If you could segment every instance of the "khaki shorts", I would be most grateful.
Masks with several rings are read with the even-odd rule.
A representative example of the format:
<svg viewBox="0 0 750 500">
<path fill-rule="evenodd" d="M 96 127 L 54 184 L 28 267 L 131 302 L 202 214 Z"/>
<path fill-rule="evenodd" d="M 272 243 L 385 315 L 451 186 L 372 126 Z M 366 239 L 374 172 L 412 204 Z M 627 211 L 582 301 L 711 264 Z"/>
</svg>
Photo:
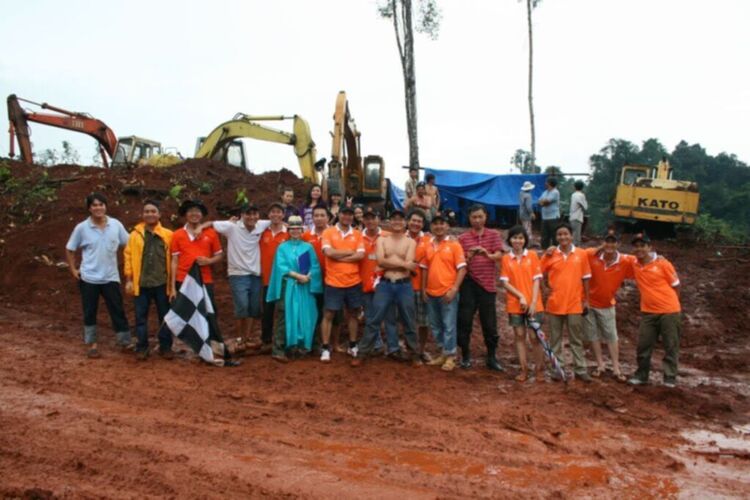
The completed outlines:
<svg viewBox="0 0 750 500">
<path fill-rule="evenodd" d="M 608 343 L 616 343 L 618 339 L 615 308 L 616 307 L 612 306 L 608 308 L 597 308 L 589 307 L 588 313 L 584 318 L 584 330 L 585 338 L 588 342 L 597 341 L 602 341 Z"/>
<path fill-rule="evenodd" d="M 512 327 L 521 326 L 525 326 L 526 322 L 525 321 L 526 316 L 522 314 L 508 314 L 509 321 L 509 325 Z M 544 317 L 543 313 L 539 312 L 540 313 L 535 313 L 534 318 L 538 323 L 542 324 Z"/>
</svg>

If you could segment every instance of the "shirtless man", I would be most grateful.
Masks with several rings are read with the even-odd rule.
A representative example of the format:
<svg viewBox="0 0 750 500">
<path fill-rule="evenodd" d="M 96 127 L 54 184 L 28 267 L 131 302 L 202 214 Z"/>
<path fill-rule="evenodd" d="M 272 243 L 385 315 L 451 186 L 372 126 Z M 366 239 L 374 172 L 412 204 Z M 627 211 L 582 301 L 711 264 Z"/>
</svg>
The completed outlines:
<svg viewBox="0 0 750 500">
<path fill-rule="evenodd" d="M 416 242 L 406 236 L 406 227 L 405 214 L 397 210 L 390 215 L 391 236 L 378 238 L 376 245 L 376 252 L 378 267 L 383 270 L 383 276 L 376 288 L 372 306 L 372 314 L 368 316 L 364 335 L 359 343 L 357 356 L 351 362 L 352 367 L 362 365 L 363 358 L 373 350 L 377 336 L 380 334 L 380 326 L 394 303 L 398 309 L 399 317 L 403 324 L 406 341 L 411 353 L 412 363 L 416 366 L 422 365 L 419 356 L 419 347 L 416 332 L 415 310 L 411 280 L 411 272 L 417 269 L 415 258 Z M 409 358 L 402 352 L 398 357 L 405 361 Z"/>
<path fill-rule="evenodd" d="M 425 179 L 426 184 L 425 188 L 427 195 L 432 198 L 431 219 L 439 210 L 440 204 L 441 202 L 439 190 L 436 184 L 436 178 L 434 174 L 426 174 Z"/>
</svg>

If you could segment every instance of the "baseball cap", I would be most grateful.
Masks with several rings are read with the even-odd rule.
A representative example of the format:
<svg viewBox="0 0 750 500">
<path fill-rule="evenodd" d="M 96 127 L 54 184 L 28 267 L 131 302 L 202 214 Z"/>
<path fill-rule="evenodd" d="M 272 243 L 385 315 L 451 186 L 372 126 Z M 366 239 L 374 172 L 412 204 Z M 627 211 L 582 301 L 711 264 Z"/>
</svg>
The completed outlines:
<svg viewBox="0 0 750 500">
<path fill-rule="evenodd" d="M 634 235 L 631 240 L 631 244 L 634 244 L 638 242 L 649 243 L 651 241 L 647 234 L 644 232 L 639 232 Z"/>
</svg>

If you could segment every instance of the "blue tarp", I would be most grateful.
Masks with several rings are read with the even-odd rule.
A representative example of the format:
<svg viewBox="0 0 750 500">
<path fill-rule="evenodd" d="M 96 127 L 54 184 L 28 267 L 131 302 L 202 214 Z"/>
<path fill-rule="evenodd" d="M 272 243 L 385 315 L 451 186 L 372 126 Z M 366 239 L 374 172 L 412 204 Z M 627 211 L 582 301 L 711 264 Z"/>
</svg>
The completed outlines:
<svg viewBox="0 0 750 500">
<path fill-rule="evenodd" d="M 515 223 L 515 212 L 518 208 L 520 189 L 524 182 L 529 181 L 535 185 L 532 195 L 532 200 L 536 209 L 538 200 L 544 191 L 544 185 L 546 178 L 546 174 L 507 174 L 499 175 L 451 170 L 442 170 L 427 168 L 425 174 L 434 174 L 441 196 L 442 205 L 455 211 L 461 224 L 466 225 L 466 211 L 471 204 L 481 203 L 488 208 L 490 222 L 506 226 Z M 395 207 L 402 207 L 404 191 L 391 184 L 391 197 Z"/>
</svg>

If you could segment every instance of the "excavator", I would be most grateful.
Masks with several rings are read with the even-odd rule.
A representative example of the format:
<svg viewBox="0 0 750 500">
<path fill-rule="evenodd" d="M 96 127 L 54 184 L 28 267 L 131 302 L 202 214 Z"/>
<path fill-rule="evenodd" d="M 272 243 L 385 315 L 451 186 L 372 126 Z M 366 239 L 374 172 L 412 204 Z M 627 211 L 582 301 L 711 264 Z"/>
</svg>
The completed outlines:
<svg viewBox="0 0 750 500">
<path fill-rule="evenodd" d="M 385 165 L 382 156 L 370 155 L 361 158 L 361 152 L 360 139 L 361 135 L 351 114 L 345 91 L 340 91 L 337 96 L 334 114 L 334 129 L 332 133 L 332 145 L 331 158 L 328 164 L 328 173 L 326 177 L 327 193 L 337 192 L 344 197 L 351 197 L 357 202 L 379 202 L 386 201 L 387 185 L 385 178 Z"/>
<path fill-rule="evenodd" d="M 298 115 L 288 116 L 254 116 L 238 113 L 232 119 L 218 126 L 207 137 L 198 139 L 196 158 L 208 158 L 221 161 L 244 169 L 248 167 L 241 138 L 248 138 L 291 145 L 298 160 L 302 176 L 306 182 L 320 183 L 319 172 L 322 168 L 322 163 L 316 160 L 316 147 L 312 138 L 308 122 Z M 275 121 L 284 120 L 293 120 L 293 133 L 275 129 L 256 122 Z"/>
<path fill-rule="evenodd" d="M 146 161 L 153 156 L 162 154 L 161 143 L 134 136 L 117 138 L 113 131 L 102 121 L 93 117 L 87 113 L 70 111 L 45 103 L 37 103 L 12 94 L 7 97 L 8 116 L 10 123 L 9 133 L 10 139 L 9 155 L 12 159 L 15 155 L 15 147 L 14 136 L 18 143 L 22 161 L 28 164 L 33 163 L 33 155 L 30 134 L 29 121 L 86 134 L 94 138 L 98 142 L 103 166 L 108 168 L 110 158 L 113 165 L 131 164 Z M 31 104 L 56 113 L 47 113 L 26 111 L 19 102 Z"/>
</svg>

